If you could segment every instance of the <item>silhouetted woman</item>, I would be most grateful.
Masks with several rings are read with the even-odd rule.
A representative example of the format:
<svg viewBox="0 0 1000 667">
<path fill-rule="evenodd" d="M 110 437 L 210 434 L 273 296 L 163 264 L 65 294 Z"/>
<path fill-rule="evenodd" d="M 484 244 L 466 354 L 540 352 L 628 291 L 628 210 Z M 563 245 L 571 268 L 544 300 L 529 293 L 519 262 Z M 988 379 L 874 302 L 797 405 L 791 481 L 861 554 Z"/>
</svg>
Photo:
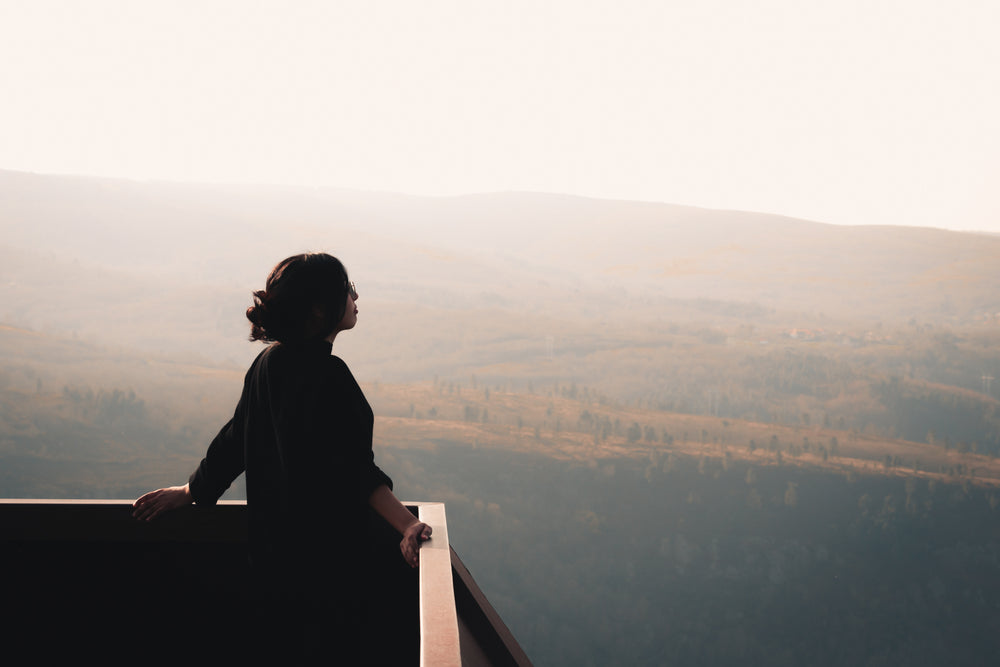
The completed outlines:
<svg viewBox="0 0 1000 667">
<path fill-rule="evenodd" d="M 135 500 L 133 514 L 137 519 L 152 520 L 163 512 L 190 504 L 213 505 L 241 472 L 246 475 L 251 568 L 255 597 L 270 618 L 262 633 L 273 633 L 270 648 L 287 641 L 293 653 L 303 641 L 323 644 L 323 637 L 340 637 L 330 656 L 352 653 L 342 642 L 361 641 L 363 610 L 371 607 L 372 583 L 366 576 L 365 550 L 358 544 L 365 536 L 370 507 L 401 534 L 400 550 L 410 567 L 418 566 L 420 542 L 430 538 L 431 528 L 417 520 L 392 494 L 392 481 L 375 465 L 372 448 L 373 412 L 345 362 L 330 353 L 336 335 L 357 325 L 359 297 L 340 260 L 326 254 L 304 254 L 286 258 L 271 271 L 264 290 L 253 293 L 254 303 L 246 312 L 251 324 L 251 339 L 271 343 L 257 357 L 246 374 L 242 394 L 232 419 L 221 429 L 186 485 L 155 490 Z"/>
</svg>

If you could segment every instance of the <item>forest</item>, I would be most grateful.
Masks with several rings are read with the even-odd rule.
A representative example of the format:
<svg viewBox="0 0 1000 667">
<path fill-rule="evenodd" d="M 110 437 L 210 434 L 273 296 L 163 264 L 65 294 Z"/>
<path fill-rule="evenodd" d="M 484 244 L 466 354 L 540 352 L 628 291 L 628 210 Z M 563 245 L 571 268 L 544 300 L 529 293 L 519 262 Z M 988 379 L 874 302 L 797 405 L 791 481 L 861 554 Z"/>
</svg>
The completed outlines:
<svg viewBox="0 0 1000 667">
<path fill-rule="evenodd" d="M 995 458 L 996 402 L 987 396 L 896 376 L 822 355 L 822 347 L 800 349 L 791 345 L 744 362 L 764 380 L 751 392 L 717 396 L 711 403 L 677 392 L 673 403 L 662 396 L 617 397 L 583 384 L 476 375 L 408 383 L 362 382 L 377 415 L 376 448 L 379 464 L 393 476 L 401 498 L 446 502 L 452 543 L 534 662 L 539 665 L 732 664 L 976 664 L 998 645 L 1000 461 Z M 235 401 L 242 375 L 239 369 L 156 362 L 7 326 L 0 331 L 0 491 L 7 497 L 134 497 L 144 490 L 185 479 Z M 82 381 L 92 364 L 102 365 L 108 387 Z M 750 400 L 769 406 L 797 405 L 761 418 Z M 864 388 L 864 401 L 843 401 L 845 387 Z M 230 495 L 242 496 L 240 481 Z"/>
</svg>

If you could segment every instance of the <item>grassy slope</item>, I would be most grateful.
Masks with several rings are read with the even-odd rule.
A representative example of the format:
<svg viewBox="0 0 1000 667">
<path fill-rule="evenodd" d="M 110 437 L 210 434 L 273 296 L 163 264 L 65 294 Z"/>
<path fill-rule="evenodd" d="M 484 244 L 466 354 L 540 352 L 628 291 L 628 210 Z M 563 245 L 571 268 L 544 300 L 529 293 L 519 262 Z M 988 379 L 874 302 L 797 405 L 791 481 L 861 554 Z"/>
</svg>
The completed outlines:
<svg viewBox="0 0 1000 667">
<path fill-rule="evenodd" d="M 465 388 L 457 393 L 448 391 L 444 385 L 377 385 L 365 388 L 378 414 L 376 442 L 389 448 L 427 448 L 440 441 L 519 452 L 531 452 L 569 461 L 595 461 L 622 457 L 656 460 L 671 454 L 755 462 L 764 465 L 784 464 L 841 472 L 851 471 L 936 478 L 951 476 L 948 471 L 962 471 L 983 484 L 1000 484 L 1000 460 L 972 453 L 960 453 L 937 445 L 880 437 L 820 427 L 800 427 L 615 406 L 551 395 L 509 393 L 495 390 Z M 583 412 L 621 424 L 624 434 L 612 434 L 599 443 L 580 417 Z M 641 427 L 644 436 L 631 442 L 626 430 L 635 423 Z M 647 427 L 652 427 L 656 439 L 646 440 Z M 768 450 L 773 437 L 777 438 L 778 450 Z M 830 441 L 837 439 L 836 453 L 831 453 Z M 672 437 L 671 443 L 663 442 L 665 433 Z M 805 452 L 803 439 L 811 443 Z M 476 422 L 467 418 L 475 413 Z M 828 453 L 822 456 L 821 445 Z"/>
</svg>

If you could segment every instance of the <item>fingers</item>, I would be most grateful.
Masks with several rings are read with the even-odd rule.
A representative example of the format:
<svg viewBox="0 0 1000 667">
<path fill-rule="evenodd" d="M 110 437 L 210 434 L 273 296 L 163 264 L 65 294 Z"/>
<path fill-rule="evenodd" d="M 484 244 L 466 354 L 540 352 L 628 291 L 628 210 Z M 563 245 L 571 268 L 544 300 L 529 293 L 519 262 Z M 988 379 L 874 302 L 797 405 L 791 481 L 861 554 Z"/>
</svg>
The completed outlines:
<svg viewBox="0 0 1000 667">
<path fill-rule="evenodd" d="M 141 520 L 146 521 L 150 521 L 154 519 L 161 511 L 155 506 L 150 504 L 143 507 L 139 514 L 135 517 Z"/>
<path fill-rule="evenodd" d="M 141 520 L 148 520 L 155 507 L 154 503 L 155 499 L 162 489 L 146 493 L 135 501 L 132 506 L 132 514 L 133 518 Z"/>
<path fill-rule="evenodd" d="M 145 495 L 133 504 L 133 517 L 139 520 L 149 521 L 156 517 L 161 511 L 160 503 L 158 501 L 158 497 L 155 492 L 150 494 Z"/>
<path fill-rule="evenodd" d="M 132 515 L 136 520 L 152 521 L 163 512 L 180 507 L 191 502 L 186 496 L 184 487 L 171 487 L 156 490 L 143 495 L 133 503 Z"/>
<path fill-rule="evenodd" d="M 419 563 L 419 552 L 421 543 L 430 539 L 432 531 L 430 526 L 421 522 L 411 527 L 404 536 L 400 544 L 400 548 L 405 561 L 413 568 L 418 567 Z"/>
<path fill-rule="evenodd" d="M 415 548 L 412 540 L 408 538 L 404 538 L 400 545 L 402 554 L 404 559 L 411 568 L 418 566 L 419 560 L 418 550 Z"/>
</svg>

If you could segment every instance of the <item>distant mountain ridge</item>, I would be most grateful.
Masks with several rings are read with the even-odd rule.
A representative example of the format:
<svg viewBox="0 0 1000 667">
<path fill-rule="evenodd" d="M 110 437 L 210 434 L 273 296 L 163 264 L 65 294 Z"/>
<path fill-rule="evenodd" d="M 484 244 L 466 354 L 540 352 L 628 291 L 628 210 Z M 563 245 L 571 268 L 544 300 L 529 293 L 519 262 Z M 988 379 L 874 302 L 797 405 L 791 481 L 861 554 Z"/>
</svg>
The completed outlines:
<svg viewBox="0 0 1000 667">
<path fill-rule="evenodd" d="M 249 292 L 261 285 L 269 267 L 283 256 L 304 250 L 326 250 L 342 256 L 362 290 L 362 304 L 406 311 L 417 308 L 470 313 L 482 307 L 570 321 L 612 324 L 689 317 L 688 300 L 752 305 L 801 324 L 809 318 L 831 326 L 847 320 L 957 322 L 1000 311 L 1000 237 L 935 229 L 894 227 L 845 227 L 758 213 L 713 210 L 667 204 L 601 200 L 537 193 L 498 193 L 435 198 L 333 189 L 161 183 L 0 171 L 0 228 L 2 232 L 0 284 L 8 286 L 0 317 L 13 324 L 75 331 L 70 319 L 133 317 L 137 335 L 156 309 L 177 313 L 156 326 L 196 330 L 210 318 L 227 333 L 240 331 Z M 213 314 L 191 304 L 210 302 Z"/>
</svg>

